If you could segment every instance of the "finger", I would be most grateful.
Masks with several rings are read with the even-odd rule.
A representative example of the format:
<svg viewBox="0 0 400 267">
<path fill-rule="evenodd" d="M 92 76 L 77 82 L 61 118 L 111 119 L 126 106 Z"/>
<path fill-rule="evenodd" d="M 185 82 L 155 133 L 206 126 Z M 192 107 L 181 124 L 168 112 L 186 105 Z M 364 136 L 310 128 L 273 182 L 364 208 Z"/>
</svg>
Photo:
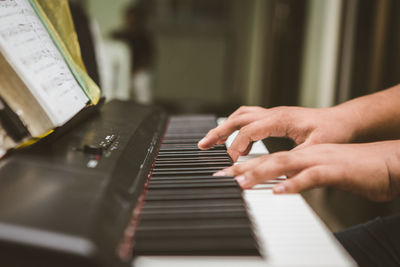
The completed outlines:
<svg viewBox="0 0 400 267">
<path fill-rule="evenodd" d="M 220 140 L 219 140 L 215 143 L 219 145 L 221 144 L 224 144 L 225 143 L 227 139 L 222 139 Z"/>
<path fill-rule="evenodd" d="M 209 131 L 205 137 L 201 140 L 199 141 L 198 146 L 201 149 L 207 149 L 211 148 L 214 144 L 219 143 L 219 144 L 224 140 L 225 140 L 235 131 L 239 129 L 250 122 L 251 120 L 251 116 L 247 116 L 246 114 L 242 116 L 237 116 L 236 118 L 230 119 L 227 120 L 220 125 L 213 129 Z"/>
<path fill-rule="evenodd" d="M 228 152 L 233 160 L 235 162 L 240 155 L 245 155 L 246 150 L 248 149 L 252 142 L 257 141 L 269 136 L 269 132 L 268 125 L 266 125 L 261 121 L 255 121 L 241 128 L 238 133 L 228 150 Z"/>
<path fill-rule="evenodd" d="M 233 161 L 236 162 L 240 156 L 243 156 L 248 155 L 248 154 L 250 151 L 254 142 L 253 141 L 249 141 L 247 147 L 244 151 L 239 151 L 233 150 L 229 148 L 228 147 L 228 151 L 227 151 Z"/>
<path fill-rule="evenodd" d="M 214 176 L 238 176 L 254 168 L 264 162 L 269 155 L 265 155 L 265 156 L 260 157 L 241 163 L 235 165 L 224 169 L 215 173 Z"/>
<path fill-rule="evenodd" d="M 306 141 L 298 145 L 292 149 L 293 151 L 300 150 L 306 147 L 313 145 L 315 143 L 310 139 L 308 138 Z"/>
<path fill-rule="evenodd" d="M 246 150 L 239 155 L 243 156 L 248 155 L 252 148 L 254 142 L 253 142 L 249 143 L 249 144 Z"/>
<path fill-rule="evenodd" d="M 292 175 L 299 172 L 304 169 L 310 166 L 310 161 L 297 156 L 296 154 L 289 152 L 280 152 L 275 154 L 271 154 L 270 157 L 265 160 L 252 168 L 249 168 L 245 171 L 240 174 L 237 180 L 241 187 L 246 188 L 251 188 L 255 185 L 271 179 L 285 175 L 289 173 Z"/>
<path fill-rule="evenodd" d="M 273 188 L 273 192 L 277 194 L 288 193 L 298 193 L 309 189 L 326 185 L 329 183 L 329 179 L 331 175 L 328 167 L 319 165 L 311 168 L 306 169 L 295 176 L 277 185 Z"/>
<path fill-rule="evenodd" d="M 228 152 L 235 162 L 239 156 L 243 154 L 248 147 L 249 143 L 263 139 L 271 136 L 280 137 L 287 137 L 287 128 L 289 127 L 290 121 L 282 122 L 280 116 L 272 116 L 265 119 L 255 121 L 241 128 L 238 134 L 230 147 L 229 146 Z"/>
<path fill-rule="evenodd" d="M 250 113 L 255 111 L 258 107 L 250 106 L 242 106 L 240 107 L 229 116 L 228 119 L 233 118 L 236 116 L 241 115 L 246 113 Z"/>
</svg>

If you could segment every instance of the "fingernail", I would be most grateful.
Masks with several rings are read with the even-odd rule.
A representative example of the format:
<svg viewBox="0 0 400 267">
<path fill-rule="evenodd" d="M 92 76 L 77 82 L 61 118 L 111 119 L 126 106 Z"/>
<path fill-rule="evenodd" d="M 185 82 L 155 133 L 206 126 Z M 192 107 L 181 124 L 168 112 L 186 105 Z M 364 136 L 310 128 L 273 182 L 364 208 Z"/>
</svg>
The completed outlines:
<svg viewBox="0 0 400 267">
<path fill-rule="evenodd" d="M 274 193 L 281 194 L 281 193 L 285 193 L 287 190 L 286 186 L 283 184 L 280 184 L 276 185 L 273 189 Z"/>
<path fill-rule="evenodd" d="M 203 145 L 206 141 L 206 138 L 205 137 L 201 139 L 198 143 L 199 145 Z"/>
<path fill-rule="evenodd" d="M 219 171 L 213 174 L 213 176 L 227 176 L 226 172 L 222 170 L 220 171 Z"/>
<path fill-rule="evenodd" d="M 242 175 L 236 177 L 235 178 L 239 185 L 243 185 L 246 181 L 246 177 Z"/>
</svg>

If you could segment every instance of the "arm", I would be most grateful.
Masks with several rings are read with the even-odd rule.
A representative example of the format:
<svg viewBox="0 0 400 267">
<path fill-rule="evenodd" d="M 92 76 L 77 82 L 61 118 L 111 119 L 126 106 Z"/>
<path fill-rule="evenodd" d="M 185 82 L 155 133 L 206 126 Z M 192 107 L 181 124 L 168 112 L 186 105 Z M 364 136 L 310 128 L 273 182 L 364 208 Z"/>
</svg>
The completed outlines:
<svg viewBox="0 0 400 267">
<path fill-rule="evenodd" d="M 217 175 L 233 175 L 243 188 L 250 188 L 256 184 L 285 174 L 290 178 L 273 187 L 274 193 L 294 193 L 321 186 L 331 186 L 364 196 L 375 201 L 390 201 L 400 194 L 400 140 L 361 144 L 321 144 L 309 146 L 287 152 L 281 152 L 263 156 L 231 167 L 214 174 Z"/>
<path fill-rule="evenodd" d="M 240 130 L 237 137 L 228 151 L 234 161 L 241 155 L 247 154 L 251 147 L 252 142 L 271 136 L 286 137 L 293 139 L 300 148 L 311 144 L 328 143 L 345 143 L 362 140 L 392 139 L 400 136 L 400 84 L 387 90 L 355 99 L 334 107 L 316 109 L 296 107 L 281 107 L 266 109 L 259 107 L 241 107 L 236 111 L 222 124 L 209 132 L 198 144 L 200 149 L 207 149 L 218 143 L 223 143 L 233 131 Z"/>
<path fill-rule="evenodd" d="M 377 140 L 400 139 L 400 84 L 386 90 L 354 99 L 337 106 L 337 108 L 342 109 L 344 113 L 348 114 L 351 118 L 350 120 L 353 125 L 353 133 L 354 141 L 366 141 Z"/>
</svg>

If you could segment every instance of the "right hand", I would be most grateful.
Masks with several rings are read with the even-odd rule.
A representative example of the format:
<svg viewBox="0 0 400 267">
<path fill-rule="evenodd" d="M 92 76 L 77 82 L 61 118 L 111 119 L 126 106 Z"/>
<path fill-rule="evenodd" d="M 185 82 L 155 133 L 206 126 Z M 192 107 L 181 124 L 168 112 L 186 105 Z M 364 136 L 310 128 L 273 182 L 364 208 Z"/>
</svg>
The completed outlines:
<svg viewBox="0 0 400 267">
<path fill-rule="evenodd" d="M 222 144 L 236 130 L 240 131 L 227 152 L 235 162 L 239 156 L 246 155 L 251 149 L 252 142 L 260 140 L 269 137 L 286 137 L 290 138 L 300 147 L 322 143 L 345 143 L 349 142 L 353 139 L 354 131 L 349 120 L 350 114 L 342 111 L 339 107 L 314 109 L 310 108 L 296 107 L 287 107 L 285 106 L 267 109 L 259 107 L 251 107 L 243 106 L 230 115 L 227 120 L 217 127 L 209 131 L 205 137 L 197 143 L 199 148 L 205 150 L 210 148 L 215 144 Z"/>
</svg>

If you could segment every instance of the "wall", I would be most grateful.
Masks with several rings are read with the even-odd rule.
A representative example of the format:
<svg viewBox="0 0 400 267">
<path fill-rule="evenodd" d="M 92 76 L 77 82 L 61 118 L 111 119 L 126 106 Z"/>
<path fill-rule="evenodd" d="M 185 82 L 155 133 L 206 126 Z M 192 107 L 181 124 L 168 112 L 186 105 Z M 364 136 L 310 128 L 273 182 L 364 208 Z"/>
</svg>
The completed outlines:
<svg viewBox="0 0 400 267">
<path fill-rule="evenodd" d="M 124 8 L 129 4 L 135 2 L 131 0 L 87 0 L 87 6 L 90 16 L 96 19 L 99 24 L 103 37 L 107 37 L 110 32 L 116 29 L 121 25 L 123 13 Z"/>
<path fill-rule="evenodd" d="M 302 106 L 315 107 L 326 107 L 332 105 L 334 102 L 336 67 L 338 55 L 338 47 L 340 24 L 340 16 L 342 0 L 331 1 L 310 0 L 310 7 L 309 16 L 303 62 L 303 69 L 300 102 Z"/>
</svg>

